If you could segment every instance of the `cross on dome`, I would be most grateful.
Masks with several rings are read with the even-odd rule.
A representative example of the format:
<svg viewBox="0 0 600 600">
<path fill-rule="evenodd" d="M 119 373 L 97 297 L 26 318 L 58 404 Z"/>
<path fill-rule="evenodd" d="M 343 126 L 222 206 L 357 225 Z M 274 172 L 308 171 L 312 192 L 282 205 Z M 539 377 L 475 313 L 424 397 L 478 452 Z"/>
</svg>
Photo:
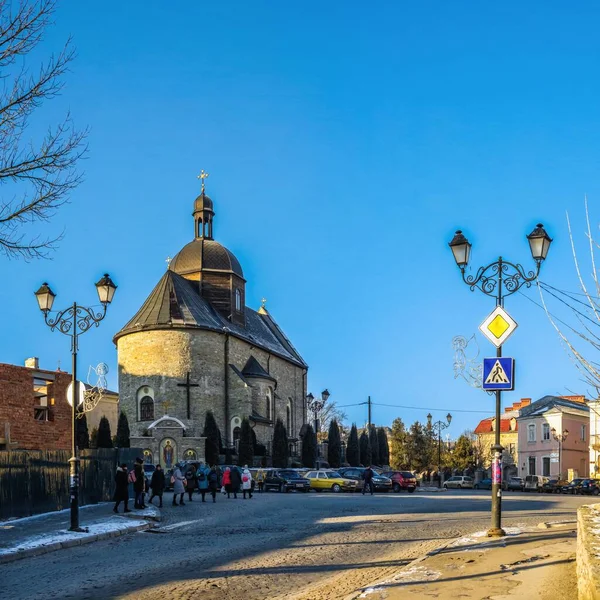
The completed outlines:
<svg viewBox="0 0 600 600">
<path fill-rule="evenodd" d="M 202 169 L 200 174 L 196 177 L 201 180 L 201 193 L 205 193 L 205 179 L 209 177 L 211 175 Z"/>
</svg>

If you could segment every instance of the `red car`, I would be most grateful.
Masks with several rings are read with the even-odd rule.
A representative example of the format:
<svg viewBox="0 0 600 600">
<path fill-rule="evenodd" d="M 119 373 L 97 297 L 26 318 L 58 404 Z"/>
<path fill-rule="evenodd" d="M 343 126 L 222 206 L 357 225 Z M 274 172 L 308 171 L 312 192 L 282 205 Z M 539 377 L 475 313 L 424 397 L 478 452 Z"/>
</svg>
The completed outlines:
<svg viewBox="0 0 600 600">
<path fill-rule="evenodd" d="M 392 490 L 397 493 L 403 490 L 413 493 L 415 491 L 417 484 L 415 476 L 413 473 L 406 471 L 389 471 L 382 473 L 382 475 L 391 479 L 392 481 Z"/>
</svg>

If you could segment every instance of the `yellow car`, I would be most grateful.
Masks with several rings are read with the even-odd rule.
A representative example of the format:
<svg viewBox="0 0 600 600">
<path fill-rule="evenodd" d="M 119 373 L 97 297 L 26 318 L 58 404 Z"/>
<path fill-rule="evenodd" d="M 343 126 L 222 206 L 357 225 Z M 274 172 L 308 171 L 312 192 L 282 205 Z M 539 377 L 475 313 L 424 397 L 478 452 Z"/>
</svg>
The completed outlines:
<svg viewBox="0 0 600 600">
<path fill-rule="evenodd" d="M 318 492 L 325 490 L 327 490 L 338 493 L 342 491 L 354 491 L 356 488 L 356 483 L 355 481 L 343 478 L 338 472 L 329 470 L 308 471 L 304 477 L 310 480 L 310 487 Z"/>
</svg>

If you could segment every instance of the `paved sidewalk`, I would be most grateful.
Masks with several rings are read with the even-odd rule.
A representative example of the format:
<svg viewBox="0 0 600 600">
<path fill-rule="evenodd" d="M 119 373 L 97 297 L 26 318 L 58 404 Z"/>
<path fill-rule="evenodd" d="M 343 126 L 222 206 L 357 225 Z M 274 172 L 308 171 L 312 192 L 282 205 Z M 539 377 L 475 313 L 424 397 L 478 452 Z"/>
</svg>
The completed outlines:
<svg viewBox="0 0 600 600">
<path fill-rule="evenodd" d="M 484 531 L 457 540 L 423 558 L 414 561 L 388 580 L 371 585 L 353 594 L 350 598 L 366 598 L 370 600 L 401 600 L 423 598 L 447 599 L 466 598 L 477 600 L 571 600 L 577 597 L 577 590 L 575 558 L 576 546 L 576 522 L 560 523 L 556 522 L 526 529 L 507 528 L 508 537 L 497 539 L 486 538 Z"/>
<path fill-rule="evenodd" d="M 102 503 L 95 505 L 80 507 L 80 526 L 88 531 L 82 533 L 70 532 L 70 509 L 0 522 L 0 564 L 61 549 L 152 528 L 155 521 L 160 521 L 161 514 L 158 508 L 151 506 L 144 510 L 134 510 L 127 514 L 120 513 L 117 515 L 112 512 L 113 503 Z"/>
</svg>

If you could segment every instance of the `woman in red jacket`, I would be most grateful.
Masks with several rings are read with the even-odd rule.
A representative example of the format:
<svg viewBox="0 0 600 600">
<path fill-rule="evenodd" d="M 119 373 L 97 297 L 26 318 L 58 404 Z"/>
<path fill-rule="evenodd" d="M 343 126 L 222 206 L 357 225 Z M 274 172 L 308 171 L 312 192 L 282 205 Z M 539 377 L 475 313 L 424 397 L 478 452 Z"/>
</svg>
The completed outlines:
<svg viewBox="0 0 600 600">
<path fill-rule="evenodd" d="M 232 491 L 231 478 L 231 474 L 230 469 L 228 466 L 224 471 L 222 479 L 222 484 L 225 488 L 225 490 L 227 494 L 227 498 L 230 498 L 230 495 Z"/>
</svg>

